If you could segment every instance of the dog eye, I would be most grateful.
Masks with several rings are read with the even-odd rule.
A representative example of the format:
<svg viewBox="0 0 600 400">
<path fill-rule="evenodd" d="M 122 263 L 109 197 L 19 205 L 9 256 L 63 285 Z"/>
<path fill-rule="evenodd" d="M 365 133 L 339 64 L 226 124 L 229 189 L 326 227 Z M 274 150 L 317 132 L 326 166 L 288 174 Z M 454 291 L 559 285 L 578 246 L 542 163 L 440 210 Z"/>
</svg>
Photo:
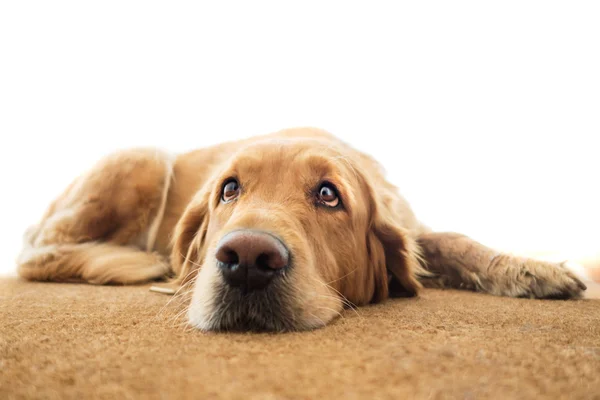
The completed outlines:
<svg viewBox="0 0 600 400">
<path fill-rule="evenodd" d="M 226 203 L 230 202 L 238 197 L 240 193 L 240 189 L 238 181 L 234 179 L 231 179 L 224 184 L 221 197 L 222 201 Z"/>
<path fill-rule="evenodd" d="M 320 188 L 318 194 L 318 198 L 319 202 L 329 207 L 337 207 L 340 201 L 337 191 L 333 185 L 329 183 L 323 183 Z"/>
</svg>

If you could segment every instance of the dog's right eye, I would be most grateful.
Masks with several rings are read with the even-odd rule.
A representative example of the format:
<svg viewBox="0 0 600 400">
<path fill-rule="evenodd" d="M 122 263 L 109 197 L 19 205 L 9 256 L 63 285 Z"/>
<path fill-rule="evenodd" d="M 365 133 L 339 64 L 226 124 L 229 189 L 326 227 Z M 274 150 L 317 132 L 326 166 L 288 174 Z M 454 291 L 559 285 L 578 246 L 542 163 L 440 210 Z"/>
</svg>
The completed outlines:
<svg viewBox="0 0 600 400">
<path fill-rule="evenodd" d="M 324 182 L 319 188 L 318 197 L 318 201 L 322 204 L 327 206 L 333 208 L 337 207 L 340 203 L 340 199 L 336 188 L 332 184 L 328 182 Z"/>
<path fill-rule="evenodd" d="M 239 196 L 240 192 L 240 187 L 238 181 L 234 179 L 229 179 L 223 186 L 221 200 L 226 203 L 233 201 Z"/>
</svg>

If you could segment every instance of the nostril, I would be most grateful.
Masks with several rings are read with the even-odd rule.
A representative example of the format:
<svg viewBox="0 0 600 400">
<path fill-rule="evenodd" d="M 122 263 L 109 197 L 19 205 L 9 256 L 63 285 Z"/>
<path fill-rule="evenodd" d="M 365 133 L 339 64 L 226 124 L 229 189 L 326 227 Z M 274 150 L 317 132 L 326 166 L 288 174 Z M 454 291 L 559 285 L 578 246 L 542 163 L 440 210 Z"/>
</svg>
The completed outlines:
<svg viewBox="0 0 600 400">
<path fill-rule="evenodd" d="M 264 252 L 259 255 L 256 259 L 255 263 L 258 268 L 265 270 L 278 270 L 284 268 L 288 263 L 288 259 L 287 252 L 283 252 L 278 250 L 271 252 Z"/>
<path fill-rule="evenodd" d="M 270 264 L 270 255 L 265 253 L 261 253 L 257 258 L 255 262 L 256 266 L 260 269 L 264 270 L 268 270 L 271 269 Z"/>
<path fill-rule="evenodd" d="M 239 262 L 239 258 L 238 253 L 234 250 L 226 246 L 221 246 L 217 251 L 216 255 L 215 255 L 218 261 L 225 264 L 238 264 Z"/>
<path fill-rule="evenodd" d="M 239 263 L 239 259 L 238 255 L 235 251 L 231 250 L 225 252 L 226 257 L 225 258 L 229 261 L 226 261 L 227 263 L 232 264 L 237 264 Z"/>
</svg>

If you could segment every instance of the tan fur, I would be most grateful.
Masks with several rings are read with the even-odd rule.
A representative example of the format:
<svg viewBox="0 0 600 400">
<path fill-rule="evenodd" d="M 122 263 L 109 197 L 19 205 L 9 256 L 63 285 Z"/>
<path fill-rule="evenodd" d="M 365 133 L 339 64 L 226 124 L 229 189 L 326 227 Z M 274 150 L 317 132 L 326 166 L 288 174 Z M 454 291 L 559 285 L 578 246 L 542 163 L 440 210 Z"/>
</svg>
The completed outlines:
<svg viewBox="0 0 600 400">
<path fill-rule="evenodd" d="M 22 252 L 19 261 L 19 274 L 26 279 L 44 281 L 62 281 L 67 282 L 82 281 L 94 284 L 129 284 L 140 283 L 163 277 L 169 272 L 169 265 L 165 258 L 155 253 L 144 252 L 134 247 L 118 246 L 105 243 L 88 242 L 79 244 L 51 245 L 29 249 Z"/>
<path fill-rule="evenodd" d="M 463 236 L 433 233 L 418 221 L 407 202 L 385 178 L 381 168 L 372 158 L 353 149 L 324 131 L 310 128 L 298 128 L 179 155 L 173 159 L 161 152 L 145 149 L 125 151 L 107 157 L 78 179 L 51 205 L 39 224 L 28 231 L 19 263 L 19 274 L 30 280 L 82 280 L 92 283 L 133 283 L 166 277 L 172 272 L 179 284 L 194 284 L 194 295 L 189 312 L 191 324 L 203 329 L 214 329 L 228 322 L 224 319 L 216 320 L 224 291 L 214 260 L 215 244 L 227 233 L 237 229 L 257 229 L 271 232 L 288 245 L 294 260 L 281 301 L 292 322 L 272 329 L 305 329 L 321 326 L 334 318 L 345 305 L 362 305 L 385 300 L 390 294 L 415 296 L 421 286 L 420 282 L 485 291 L 496 295 L 547 297 L 576 297 L 586 287 L 560 265 L 503 255 L 489 256 L 496 253 Z M 342 194 L 343 209 L 333 211 L 314 206 L 310 192 L 324 179 L 334 182 Z M 239 178 L 244 194 L 233 204 L 220 204 L 220 192 L 223 182 L 232 175 Z M 244 318 L 255 318 L 255 309 L 248 309 Z"/>
<path fill-rule="evenodd" d="M 452 233 L 428 233 L 420 236 L 419 242 L 427 260 L 429 269 L 436 274 L 424 280 L 425 284 L 432 287 L 454 287 L 481 291 L 496 295 L 516 297 L 549 298 L 566 298 L 577 297 L 586 287 L 575 275 L 559 263 L 552 263 L 498 252 L 486 247 L 463 235 Z"/>
</svg>

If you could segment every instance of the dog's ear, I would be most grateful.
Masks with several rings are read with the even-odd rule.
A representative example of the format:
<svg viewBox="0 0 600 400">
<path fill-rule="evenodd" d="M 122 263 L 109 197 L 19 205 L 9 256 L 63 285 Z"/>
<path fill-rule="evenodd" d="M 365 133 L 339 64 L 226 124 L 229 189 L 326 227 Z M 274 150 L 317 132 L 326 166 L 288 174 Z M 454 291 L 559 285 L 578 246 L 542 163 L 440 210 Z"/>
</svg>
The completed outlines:
<svg viewBox="0 0 600 400">
<path fill-rule="evenodd" d="M 195 275 L 204 257 L 204 244 L 207 232 L 209 219 L 209 205 L 210 191 L 200 191 L 188 205 L 177 224 L 174 230 L 171 255 L 171 265 L 176 275 L 176 281 L 180 284 L 184 284 L 190 281 Z"/>
<path fill-rule="evenodd" d="M 373 303 L 377 303 L 383 301 L 389 297 L 389 281 L 386 263 L 385 251 L 381 242 L 372 228 L 367 235 L 367 252 L 369 271 L 368 273 L 372 275 L 372 281 L 374 285 L 372 294 L 370 300 Z"/>
<path fill-rule="evenodd" d="M 418 246 L 415 240 L 411 237 L 407 231 L 392 220 L 387 220 L 383 219 L 375 223 L 374 229 L 384 249 L 386 268 L 389 273 L 389 293 L 393 296 L 407 296 L 409 297 L 417 295 L 422 286 L 417 279 L 417 276 L 423 269 L 419 261 L 420 255 Z"/>
<path fill-rule="evenodd" d="M 422 287 L 416 276 L 421 273 L 426 274 L 420 263 L 420 254 L 417 242 L 403 226 L 403 217 L 402 213 L 408 206 L 399 195 L 393 192 L 396 188 L 386 187 L 390 184 L 385 183 L 384 187 L 375 189 L 373 184 L 367 185 L 371 199 L 371 211 L 370 231 L 367 238 L 368 250 L 375 276 L 375 292 L 373 298 L 373 302 L 384 300 L 388 295 L 397 296 L 415 296 Z"/>
</svg>

